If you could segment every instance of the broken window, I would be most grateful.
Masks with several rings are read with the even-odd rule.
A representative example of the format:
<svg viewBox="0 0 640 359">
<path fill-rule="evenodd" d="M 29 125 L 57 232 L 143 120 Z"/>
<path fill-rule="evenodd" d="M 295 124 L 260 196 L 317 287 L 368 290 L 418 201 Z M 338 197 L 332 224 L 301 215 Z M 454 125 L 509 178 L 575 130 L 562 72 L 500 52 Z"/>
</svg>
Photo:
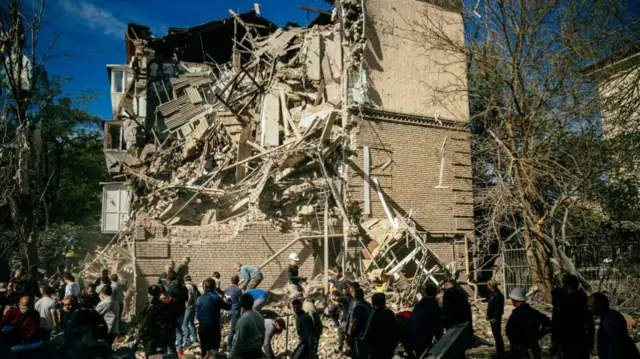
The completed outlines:
<svg viewBox="0 0 640 359">
<path fill-rule="evenodd" d="M 105 136 L 105 149 L 109 149 L 120 150 L 122 149 L 123 137 L 123 127 L 121 123 L 106 123 Z"/>
<path fill-rule="evenodd" d="M 125 83 L 125 75 L 124 71 L 117 70 L 113 70 L 112 73 L 112 92 L 115 93 L 124 93 Z"/>
</svg>

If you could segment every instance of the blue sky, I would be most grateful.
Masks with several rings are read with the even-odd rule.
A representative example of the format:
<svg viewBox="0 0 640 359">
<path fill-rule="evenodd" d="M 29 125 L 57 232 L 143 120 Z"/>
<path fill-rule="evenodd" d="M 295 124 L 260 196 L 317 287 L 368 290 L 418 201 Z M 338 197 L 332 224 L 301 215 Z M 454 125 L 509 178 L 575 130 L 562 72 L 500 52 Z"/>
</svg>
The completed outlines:
<svg viewBox="0 0 640 359">
<path fill-rule="evenodd" d="M 55 38 L 57 40 L 47 54 L 46 67 L 50 73 L 73 79 L 64 88 L 71 95 L 80 95 L 85 91 L 92 91 L 97 98 L 86 107 L 92 113 L 106 119 L 111 117 L 109 86 L 105 64 L 125 63 L 124 33 L 128 22 L 132 22 L 149 26 L 157 37 L 165 35 L 169 27 L 189 27 L 210 21 L 228 17 L 228 8 L 241 12 L 251 10 L 255 1 L 261 5 L 262 16 L 280 26 L 289 21 L 296 22 L 303 26 L 306 22 L 306 11 L 299 9 L 299 5 L 328 9 L 329 5 L 321 0 L 180 0 L 47 0 L 45 7 L 45 24 L 41 31 L 41 37 L 37 51 L 41 57 Z M 316 15 L 312 13 L 311 20 Z"/>
</svg>

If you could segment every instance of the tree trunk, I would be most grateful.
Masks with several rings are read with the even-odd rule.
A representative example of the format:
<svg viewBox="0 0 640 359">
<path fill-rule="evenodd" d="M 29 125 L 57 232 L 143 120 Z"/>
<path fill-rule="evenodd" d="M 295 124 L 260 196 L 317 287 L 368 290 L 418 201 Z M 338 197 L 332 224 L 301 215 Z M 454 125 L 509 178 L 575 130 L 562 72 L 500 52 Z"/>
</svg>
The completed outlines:
<svg viewBox="0 0 640 359">
<path fill-rule="evenodd" d="M 527 257 L 530 267 L 530 271 L 533 283 L 540 291 L 546 301 L 550 303 L 551 302 L 552 280 L 552 272 L 549 260 L 549 256 L 544 247 L 527 228 L 524 231 L 525 248 Z"/>
</svg>

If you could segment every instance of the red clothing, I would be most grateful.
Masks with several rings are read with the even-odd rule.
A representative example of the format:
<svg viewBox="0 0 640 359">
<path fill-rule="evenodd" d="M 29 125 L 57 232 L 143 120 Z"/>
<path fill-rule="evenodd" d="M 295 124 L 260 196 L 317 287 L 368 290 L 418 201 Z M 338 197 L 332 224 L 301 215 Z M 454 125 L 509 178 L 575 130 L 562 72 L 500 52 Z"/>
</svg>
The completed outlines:
<svg viewBox="0 0 640 359">
<path fill-rule="evenodd" d="M 36 341 L 40 323 L 40 317 L 38 312 L 31 308 L 27 313 L 23 315 L 18 307 L 13 308 L 9 309 L 0 322 L 0 330 L 6 330 L 6 327 L 10 326 L 15 327 L 7 335 L 11 346 L 20 344 L 26 342 Z"/>
</svg>

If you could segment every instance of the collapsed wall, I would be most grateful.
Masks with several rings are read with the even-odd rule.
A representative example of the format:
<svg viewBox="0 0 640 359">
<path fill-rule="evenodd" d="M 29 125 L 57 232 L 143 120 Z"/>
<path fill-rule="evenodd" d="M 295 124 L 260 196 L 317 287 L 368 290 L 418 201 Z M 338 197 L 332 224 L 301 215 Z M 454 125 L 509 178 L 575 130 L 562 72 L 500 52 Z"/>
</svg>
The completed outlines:
<svg viewBox="0 0 640 359">
<path fill-rule="evenodd" d="M 465 127 L 468 122 L 468 106 L 463 101 L 430 97 L 428 103 L 418 103 L 422 96 L 407 97 L 421 92 L 420 79 L 410 76 L 406 60 L 417 41 L 401 35 L 387 39 L 389 23 L 398 21 L 379 0 L 363 2 L 346 0 L 336 3 L 331 24 L 306 29 L 288 27 L 267 31 L 268 26 L 251 23 L 255 16 L 238 15 L 230 10 L 235 30 L 229 63 L 218 63 L 209 55 L 204 62 L 181 61 L 179 51 L 171 58 L 162 55 L 156 39 L 134 39 L 131 50 L 132 79 L 114 112 L 120 121 L 138 124 L 134 137 L 114 161 L 134 193 L 128 224 L 118 233 L 109 251 L 127 247 L 135 264 L 132 276 L 139 305 L 143 304 L 147 286 L 154 283 L 165 265 L 190 255 L 192 277 L 197 283 L 218 270 L 226 284 L 236 262 L 263 267 L 266 288 L 277 288 L 286 282 L 287 254 L 299 252 L 302 272 L 310 278 L 321 272 L 325 264 L 344 264 L 351 276 L 385 281 L 405 288 L 412 297 L 427 280 L 437 282 L 457 272 L 469 277 L 468 241 L 473 232 L 471 200 L 469 142 Z M 429 73 L 434 61 L 417 57 L 412 59 L 418 75 Z M 467 79 L 464 66 L 445 69 L 457 73 L 439 77 L 439 85 L 461 77 Z M 413 0 L 401 0 L 413 17 L 425 8 Z M 448 18 L 458 19 L 447 11 L 429 5 L 429 9 L 446 12 Z M 394 77 L 397 70 L 403 72 L 400 84 Z M 226 20 L 215 26 L 232 28 Z M 462 31 L 461 23 L 452 27 L 452 31 Z"/>
</svg>

